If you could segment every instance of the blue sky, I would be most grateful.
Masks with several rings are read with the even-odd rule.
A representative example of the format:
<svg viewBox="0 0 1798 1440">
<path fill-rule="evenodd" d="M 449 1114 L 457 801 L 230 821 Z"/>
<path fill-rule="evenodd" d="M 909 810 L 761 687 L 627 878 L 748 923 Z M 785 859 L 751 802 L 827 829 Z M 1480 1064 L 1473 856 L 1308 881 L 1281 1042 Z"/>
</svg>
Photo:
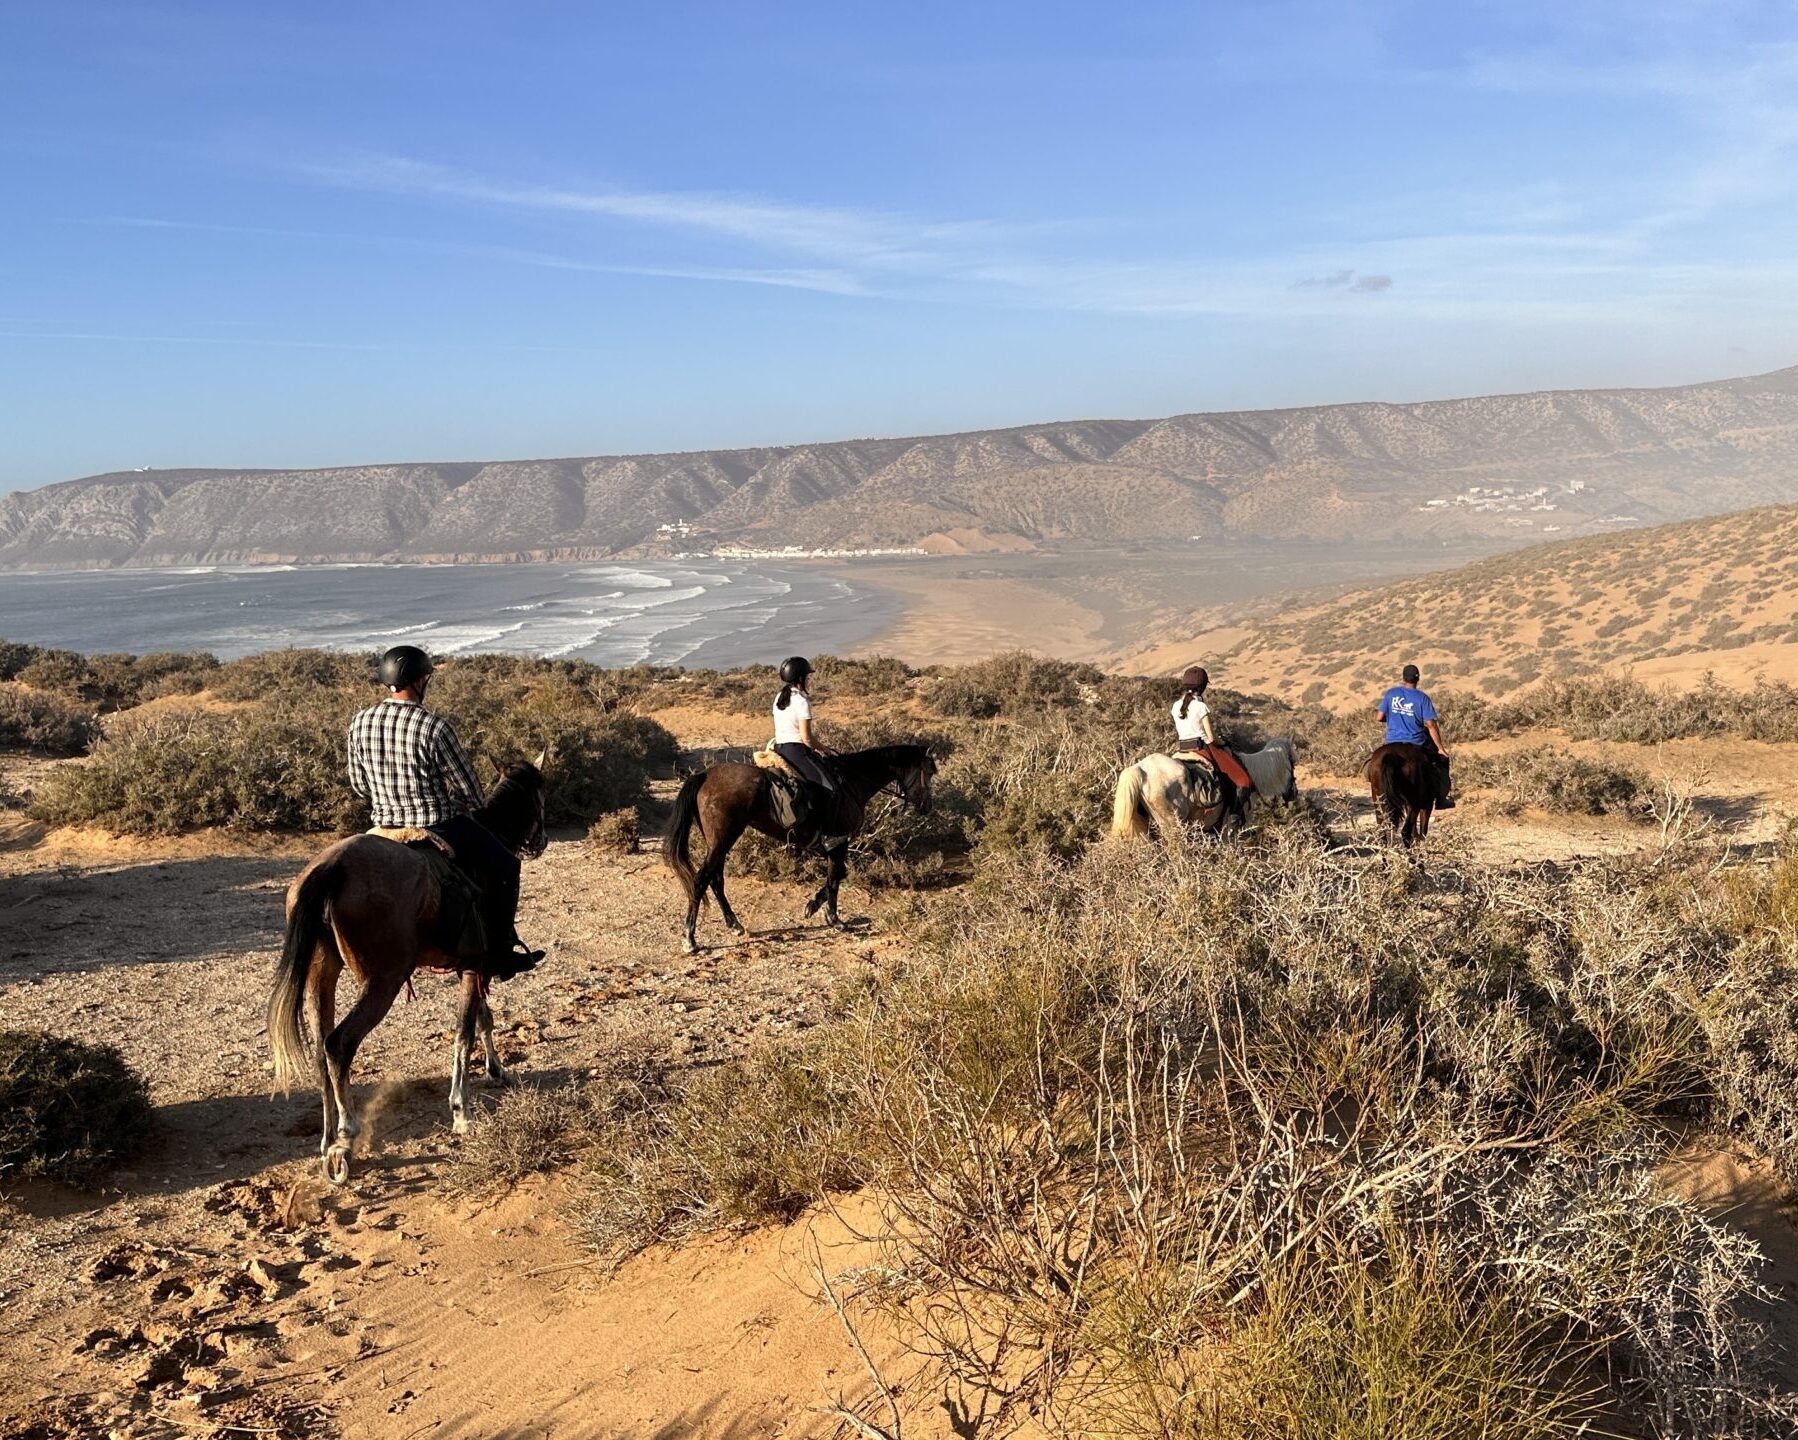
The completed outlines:
<svg viewBox="0 0 1798 1440">
<path fill-rule="evenodd" d="M 0 490 L 137 465 L 290 465 L 607 453 L 938 431 L 1050 419 L 1709 378 L 1798 364 L 1798 3 L 1336 3 L 1332 4 L 794 3 L 184 3 L 5 0 L 0 38 Z"/>
</svg>

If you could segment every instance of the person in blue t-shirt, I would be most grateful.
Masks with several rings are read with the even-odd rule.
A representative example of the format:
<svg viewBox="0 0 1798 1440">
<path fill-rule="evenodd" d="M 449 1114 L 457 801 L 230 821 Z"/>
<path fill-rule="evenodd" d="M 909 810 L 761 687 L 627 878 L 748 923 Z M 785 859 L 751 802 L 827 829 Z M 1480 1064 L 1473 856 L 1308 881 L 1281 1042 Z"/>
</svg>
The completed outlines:
<svg viewBox="0 0 1798 1440">
<path fill-rule="evenodd" d="M 1387 690 L 1380 700 L 1377 716 L 1386 725 L 1385 742 L 1418 745 L 1433 763 L 1438 775 L 1438 808 L 1453 808 L 1454 802 L 1450 793 L 1449 757 L 1441 736 L 1436 708 L 1429 695 L 1419 688 L 1420 672 L 1415 664 L 1406 664 L 1401 673 L 1402 683 Z"/>
</svg>

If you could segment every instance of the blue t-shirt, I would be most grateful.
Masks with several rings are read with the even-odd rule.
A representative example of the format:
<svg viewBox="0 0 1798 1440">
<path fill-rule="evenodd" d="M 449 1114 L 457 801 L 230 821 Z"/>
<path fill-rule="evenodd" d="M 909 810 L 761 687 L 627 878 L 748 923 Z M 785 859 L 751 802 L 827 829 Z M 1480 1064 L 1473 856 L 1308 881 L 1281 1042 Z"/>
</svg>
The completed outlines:
<svg viewBox="0 0 1798 1440">
<path fill-rule="evenodd" d="M 1379 709 L 1386 717 L 1386 743 L 1426 744 L 1429 739 L 1425 723 L 1438 717 L 1429 695 L 1414 687 L 1402 685 L 1390 688 L 1381 699 Z"/>
</svg>

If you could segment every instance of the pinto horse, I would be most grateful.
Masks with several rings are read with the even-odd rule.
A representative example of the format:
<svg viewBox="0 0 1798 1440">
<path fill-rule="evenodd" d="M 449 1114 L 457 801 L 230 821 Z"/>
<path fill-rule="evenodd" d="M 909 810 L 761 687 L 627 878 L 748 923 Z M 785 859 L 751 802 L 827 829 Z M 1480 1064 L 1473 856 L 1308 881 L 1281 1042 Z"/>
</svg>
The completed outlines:
<svg viewBox="0 0 1798 1440">
<path fill-rule="evenodd" d="M 1392 742 L 1381 746 L 1373 752 L 1364 769 L 1364 776 L 1369 784 L 1371 798 L 1403 845 L 1408 846 L 1427 837 L 1438 792 L 1433 763 L 1422 747 L 1412 743 Z"/>
<path fill-rule="evenodd" d="M 336 1186 L 348 1179 L 352 1145 L 361 1128 L 351 1108 L 350 1073 L 358 1046 L 382 1019 L 420 966 L 458 972 L 461 985 L 461 1013 L 455 1041 L 450 1097 L 453 1131 L 466 1131 L 464 1088 L 475 1028 L 480 1027 L 488 1078 L 503 1084 L 509 1081 L 495 1048 L 485 974 L 444 951 L 432 931 L 443 899 L 428 856 L 393 840 L 365 833 L 337 842 L 316 856 L 288 890 L 286 939 L 268 1006 L 267 1024 L 277 1085 L 285 1092 L 301 1077 L 309 1059 L 315 1063 L 324 1107 L 320 1151 L 327 1180 Z M 534 763 L 513 765 L 474 816 L 504 845 L 522 857 L 537 858 L 545 848 L 543 756 Z M 362 985 L 361 994 L 341 1023 L 335 1023 L 335 997 L 339 975 L 346 966 Z M 309 1037 L 301 1020 L 309 998 Z"/>
<path fill-rule="evenodd" d="M 1234 814 L 1221 785 L 1208 796 L 1202 793 L 1187 764 L 1166 754 L 1154 753 L 1126 768 L 1120 775 L 1115 792 L 1111 834 L 1115 839 L 1146 834 L 1153 825 L 1169 841 L 1190 824 L 1212 833 L 1223 833 Z M 1294 751 L 1289 739 L 1271 739 L 1258 750 L 1234 752 L 1254 783 L 1247 803 L 1274 800 L 1291 801 L 1297 797 Z"/>
<path fill-rule="evenodd" d="M 815 816 L 803 830 L 790 836 L 773 812 L 770 796 L 774 782 L 766 771 L 752 764 L 724 762 L 684 781 L 663 837 L 663 856 L 679 880 L 688 901 L 684 941 L 686 953 L 697 953 L 696 924 L 707 891 L 715 895 L 724 924 L 737 935 L 747 933 L 730 906 L 724 889 L 724 870 L 730 850 L 748 827 L 776 839 L 806 846 L 820 837 L 824 815 Z M 831 761 L 841 784 L 842 816 L 831 832 L 841 829 L 848 837 L 826 852 L 829 868 L 825 881 L 806 906 L 807 919 L 824 907 L 828 926 L 841 927 L 837 906 L 838 889 L 846 873 L 848 845 L 863 827 L 869 802 L 881 791 L 890 791 L 923 814 L 931 809 L 930 783 L 938 767 L 924 745 L 891 745 L 837 755 Z M 691 834 L 696 824 L 707 846 L 706 858 L 696 866 L 691 858 Z"/>
</svg>

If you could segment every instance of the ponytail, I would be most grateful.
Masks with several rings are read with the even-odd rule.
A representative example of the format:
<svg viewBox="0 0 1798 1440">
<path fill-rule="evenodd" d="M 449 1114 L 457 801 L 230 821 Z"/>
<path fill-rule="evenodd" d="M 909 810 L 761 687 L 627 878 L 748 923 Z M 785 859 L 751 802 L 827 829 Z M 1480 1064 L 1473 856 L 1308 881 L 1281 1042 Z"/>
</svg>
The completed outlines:
<svg viewBox="0 0 1798 1440">
<path fill-rule="evenodd" d="M 790 683 L 782 686 L 776 701 L 775 708 L 781 710 L 787 709 L 790 702 L 792 687 Z"/>
<path fill-rule="evenodd" d="M 1188 688 L 1183 693 L 1178 712 L 1178 717 L 1182 719 L 1186 718 L 1190 705 L 1196 694 L 1194 690 Z"/>
</svg>

